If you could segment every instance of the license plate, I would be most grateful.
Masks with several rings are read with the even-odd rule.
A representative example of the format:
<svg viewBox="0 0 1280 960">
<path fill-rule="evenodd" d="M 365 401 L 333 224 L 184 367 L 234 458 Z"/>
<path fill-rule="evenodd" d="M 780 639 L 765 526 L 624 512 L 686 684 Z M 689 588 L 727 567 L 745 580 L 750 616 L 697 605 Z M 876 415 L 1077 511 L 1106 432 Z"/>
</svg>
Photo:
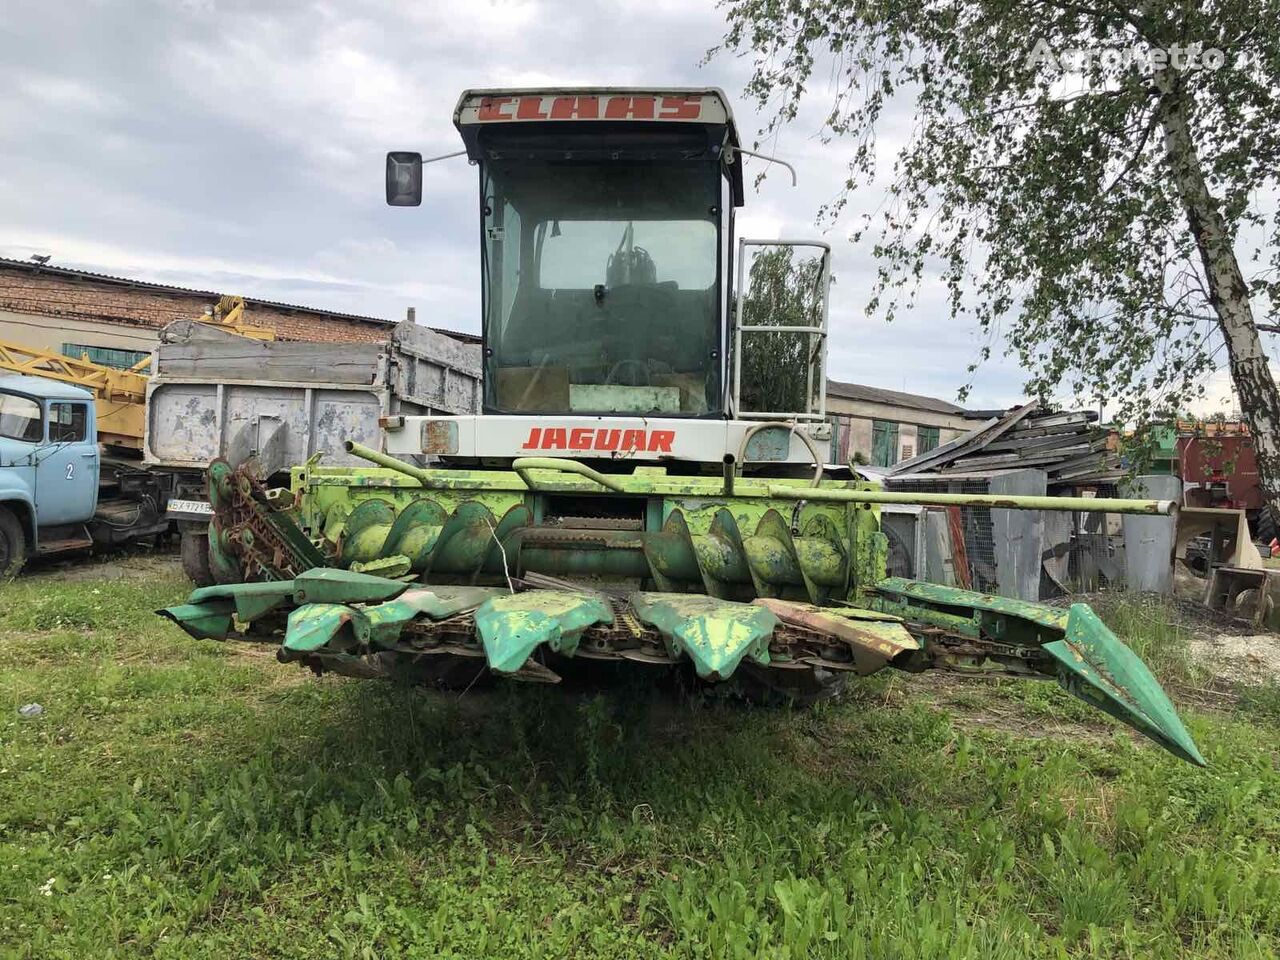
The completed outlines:
<svg viewBox="0 0 1280 960">
<path fill-rule="evenodd" d="M 209 516 L 213 516 L 213 508 L 209 502 L 192 500 L 170 499 L 167 505 L 167 512 L 173 513 L 194 514 Z"/>
</svg>

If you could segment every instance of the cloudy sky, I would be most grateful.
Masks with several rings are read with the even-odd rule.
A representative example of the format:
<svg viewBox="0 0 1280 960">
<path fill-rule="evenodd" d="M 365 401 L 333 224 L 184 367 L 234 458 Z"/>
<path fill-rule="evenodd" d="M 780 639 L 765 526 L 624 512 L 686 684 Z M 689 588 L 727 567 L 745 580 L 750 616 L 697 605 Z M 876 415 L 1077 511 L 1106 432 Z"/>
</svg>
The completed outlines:
<svg viewBox="0 0 1280 960">
<path fill-rule="evenodd" d="M 718 85 L 728 91 L 748 143 L 764 119 L 740 96 L 751 65 L 727 56 L 699 65 L 723 32 L 723 16 L 710 0 L 579 0 L 472 0 L 468 2 L 245 0 L 6 0 L 0 32 L 0 186 L 0 257 L 50 253 L 54 263 L 132 277 L 391 318 L 415 306 L 420 323 L 479 332 L 477 181 L 463 158 L 427 167 L 422 208 L 394 209 L 383 205 L 382 162 L 387 149 L 415 149 L 430 157 L 460 148 L 450 116 L 460 90 L 475 86 L 602 85 Z M 868 248 L 847 242 L 857 211 L 876 207 L 879 194 L 856 197 L 846 221 L 825 235 L 835 245 L 831 377 L 953 399 L 982 343 L 970 326 L 948 319 L 937 291 L 926 289 L 914 313 L 889 325 L 862 315 L 872 265 Z M 816 118 L 803 116 L 773 144 L 799 170 L 798 188 L 778 169 L 747 200 L 741 227 L 748 237 L 817 236 L 816 209 L 835 195 L 844 176 L 841 146 L 818 143 Z M 970 406 L 1008 406 L 1020 397 L 1017 365 L 993 359 L 978 374 Z"/>
</svg>

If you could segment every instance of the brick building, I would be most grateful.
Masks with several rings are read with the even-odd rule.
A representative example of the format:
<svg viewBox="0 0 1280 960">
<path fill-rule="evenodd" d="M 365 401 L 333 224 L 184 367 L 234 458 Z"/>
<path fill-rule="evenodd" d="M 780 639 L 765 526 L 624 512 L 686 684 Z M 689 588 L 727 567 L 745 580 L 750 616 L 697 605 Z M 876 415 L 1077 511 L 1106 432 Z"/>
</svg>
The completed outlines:
<svg viewBox="0 0 1280 960">
<path fill-rule="evenodd" d="M 160 330 L 173 320 L 200 318 L 219 300 L 221 293 L 158 284 L 29 262 L 0 259 L 0 338 L 30 347 L 78 356 L 85 352 L 98 361 L 125 367 L 150 352 L 157 342 Z M 272 329 L 278 339 L 339 342 L 366 342 L 386 340 L 395 321 L 246 298 L 246 322 Z"/>
</svg>

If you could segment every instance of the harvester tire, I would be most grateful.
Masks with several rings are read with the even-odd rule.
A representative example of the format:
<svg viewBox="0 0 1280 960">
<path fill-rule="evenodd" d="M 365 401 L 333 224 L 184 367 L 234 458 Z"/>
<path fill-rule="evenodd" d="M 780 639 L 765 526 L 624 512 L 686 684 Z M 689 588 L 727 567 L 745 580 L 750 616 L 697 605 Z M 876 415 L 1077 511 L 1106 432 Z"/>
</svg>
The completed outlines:
<svg viewBox="0 0 1280 960">
<path fill-rule="evenodd" d="M 207 525 L 197 524 L 182 524 L 180 535 L 180 551 L 181 563 L 184 574 L 198 587 L 210 586 L 215 582 L 211 569 L 209 555 L 209 539 Z"/>
<path fill-rule="evenodd" d="M 780 684 L 770 676 L 766 669 L 760 669 L 751 664 L 742 664 L 733 677 L 734 692 L 748 702 L 759 706 L 806 709 L 838 695 L 845 687 L 846 674 L 822 670 L 814 673 L 803 673 L 797 672 L 799 683 Z"/>
<path fill-rule="evenodd" d="M 15 578 L 24 566 L 27 548 L 26 533 L 20 520 L 7 508 L 0 505 L 0 583 Z"/>
</svg>

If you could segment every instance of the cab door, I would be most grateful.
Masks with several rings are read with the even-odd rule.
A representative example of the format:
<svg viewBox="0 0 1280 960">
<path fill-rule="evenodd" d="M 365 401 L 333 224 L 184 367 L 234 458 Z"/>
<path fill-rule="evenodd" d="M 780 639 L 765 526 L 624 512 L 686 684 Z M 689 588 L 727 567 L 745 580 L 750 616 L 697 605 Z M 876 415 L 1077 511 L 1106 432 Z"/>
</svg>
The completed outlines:
<svg viewBox="0 0 1280 960">
<path fill-rule="evenodd" d="M 93 413 L 88 401 L 57 401 L 48 402 L 47 431 L 45 446 L 37 452 L 36 491 L 37 509 L 41 525 L 67 524 L 86 521 L 95 514 L 98 491 L 99 456 L 93 425 Z"/>
</svg>

